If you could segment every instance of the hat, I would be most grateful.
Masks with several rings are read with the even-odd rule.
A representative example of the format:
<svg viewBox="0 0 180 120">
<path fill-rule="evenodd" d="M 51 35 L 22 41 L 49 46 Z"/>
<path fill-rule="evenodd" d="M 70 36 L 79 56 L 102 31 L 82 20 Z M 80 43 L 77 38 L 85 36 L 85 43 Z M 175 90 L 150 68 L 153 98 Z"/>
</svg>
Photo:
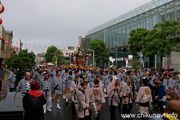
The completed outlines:
<svg viewBox="0 0 180 120">
<path fill-rule="evenodd" d="M 38 90 L 40 86 L 38 82 L 35 80 L 34 79 L 31 83 L 31 90 Z"/>
</svg>

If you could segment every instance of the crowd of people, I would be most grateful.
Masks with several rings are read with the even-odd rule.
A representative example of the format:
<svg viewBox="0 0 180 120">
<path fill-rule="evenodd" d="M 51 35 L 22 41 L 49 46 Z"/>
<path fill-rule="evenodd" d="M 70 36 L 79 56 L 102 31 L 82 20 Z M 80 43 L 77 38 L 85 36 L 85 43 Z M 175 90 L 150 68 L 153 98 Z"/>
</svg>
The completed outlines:
<svg viewBox="0 0 180 120">
<path fill-rule="evenodd" d="M 164 72 L 161 76 L 158 71 L 159 70 L 154 69 L 148 71 L 143 68 L 140 70 L 112 69 L 104 69 L 96 68 L 98 69 L 75 68 L 53 67 L 39 67 L 34 67 L 31 73 L 26 71 L 25 77 L 21 80 L 19 82 L 16 88 L 16 92 L 21 92 L 23 97 L 23 102 L 25 113 L 25 120 L 44 120 L 44 115 L 47 111 L 51 112 L 52 108 L 52 102 L 57 96 L 57 109 L 61 111 L 60 101 L 61 103 L 61 98 L 65 99 L 66 103 L 72 105 L 72 109 L 73 117 L 77 117 L 81 120 L 91 120 L 91 118 L 95 118 L 96 120 L 100 120 L 99 115 L 103 105 L 106 101 L 110 107 L 109 111 L 111 115 L 111 119 L 115 120 L 115 114 L 118 107 L 120 114 L 130 114 L 133 107 L 137 107 L 139 113 L 146 114 L 152 113 L 152 106 L 159 106 L 160 112 L 162 114 L 167 112 L 165 108 L 168 101 L 174 100 L 178 103 L 180 91 L 180 85 L 178 73 L 172 74 L 168 72 Z M 15 88 L 14 84 L 16 80 L 16 69 L 13 69 L 10 73 L 8 80 L 10 92 Z M 179 112 L 175 112 L 179 117 L 175 119 L 180 119 L 180 107 L 177 105 Z M 32 113 L 35 115 L 28 115 Z M 149 118 L 142 118 L 143 120 Z M 165 118 L 160 118 L 165 120 Z"/>
</svg>

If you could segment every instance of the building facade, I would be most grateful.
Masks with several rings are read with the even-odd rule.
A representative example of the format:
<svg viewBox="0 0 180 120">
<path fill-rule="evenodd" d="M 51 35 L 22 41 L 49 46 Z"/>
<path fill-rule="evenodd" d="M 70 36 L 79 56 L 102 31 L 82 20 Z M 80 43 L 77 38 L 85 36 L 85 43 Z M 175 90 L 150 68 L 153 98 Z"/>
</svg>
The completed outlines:
<svg viewBox="0 0 180 120">
<path fill-rule="evenodd" d="M 13 35 L 13 31 L 6 31 L 6 38 L 7 44 L 5 41 L 5 58 L 10 58 L 11 56 L 12 50 L 11 46 L 12 44 Z"/>
<path fill-rule="evenodd" d="M 121 67 L 126 65 L 126 63 L 125 59 L 127 59 L 130 54 L 128 51 L 128 40 L 130 36 L 129 33 L 134 29 L 141 28 L 145 28 L 149 30 L 153 29 L 154 25 L 158 23 L 164 22 L 167 20 L 171 21 L 173 20 L 177 20 L 180 24 L 180 0 L 154 0 L 142 6 L 122 15 L 90 30 L 88 32 L 86 36 L 85 37 L 85 45 L 83 46 L 87 52 L 89 47 L 89 43 L 93 40 L 100 39 L 104 41 L 106 45 L 109 50 L 110 56 L 112 56 L 112 58 L 116 58 L 117 57 L 118 62 L 117 60 L 116 66 Z M 159 58 L 157 57 L 153 57 L 155 58 L 145 58 L 144 57 L 145 67 L 158 67 L 159 63 Z M 168 56 L 165 61 L 162 62 L 168 67 L 173 66 L 169 59 L 174 59 L 170 57 L 172 57 L 177 55 L 178 53 L 174 53 L 170 56 Z M 178 68 L 174 68 L 176 69 L 180 69 L 180 65 L 174 65 Z"/>
</svg>

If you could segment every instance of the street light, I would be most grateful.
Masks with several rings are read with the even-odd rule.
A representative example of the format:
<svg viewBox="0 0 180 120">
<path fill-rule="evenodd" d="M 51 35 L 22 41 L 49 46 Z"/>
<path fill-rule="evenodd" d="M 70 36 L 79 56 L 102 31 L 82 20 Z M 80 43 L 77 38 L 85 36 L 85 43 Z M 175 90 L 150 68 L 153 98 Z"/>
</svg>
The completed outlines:
<svg viewBox="0 0 180 120">
<path fill-rule="evenodd" d="M 89 49 L 88 50 L 93 52 L 93 68 L 94 66 L 94 53 L 95 55 L 94 50 L 90 49 Z"/>
</svg>

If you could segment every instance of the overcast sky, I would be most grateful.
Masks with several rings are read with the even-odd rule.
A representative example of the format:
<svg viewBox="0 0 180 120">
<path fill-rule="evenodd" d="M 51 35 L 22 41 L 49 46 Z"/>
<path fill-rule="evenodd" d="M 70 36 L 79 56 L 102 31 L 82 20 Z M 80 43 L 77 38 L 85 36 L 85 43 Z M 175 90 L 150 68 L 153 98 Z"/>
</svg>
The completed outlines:
<svg viewBox="0 0 180 120">
<path fill-rule="evenodd" d="M 63 49 L 69 46 L 78 46 L 78 37 L 80 36 L 84 37 L 89 30 L 99 25 L 119 16 L 144 4 L 152 0 L 0 0 L 5 7 L 5 12 L 2 14 L 0 16 L 3 20 L 3 24 L 6 30 L 12 30 L 14 34 L 14 46 L 21 38 L 23 43 L 30 47 L 30 43 L 33 50 L 40 51 L 42 50 L 44 46 L 49 47 L 47 46 L 54 45 L 58 47 L 58 48 Z"/>
</svg>

